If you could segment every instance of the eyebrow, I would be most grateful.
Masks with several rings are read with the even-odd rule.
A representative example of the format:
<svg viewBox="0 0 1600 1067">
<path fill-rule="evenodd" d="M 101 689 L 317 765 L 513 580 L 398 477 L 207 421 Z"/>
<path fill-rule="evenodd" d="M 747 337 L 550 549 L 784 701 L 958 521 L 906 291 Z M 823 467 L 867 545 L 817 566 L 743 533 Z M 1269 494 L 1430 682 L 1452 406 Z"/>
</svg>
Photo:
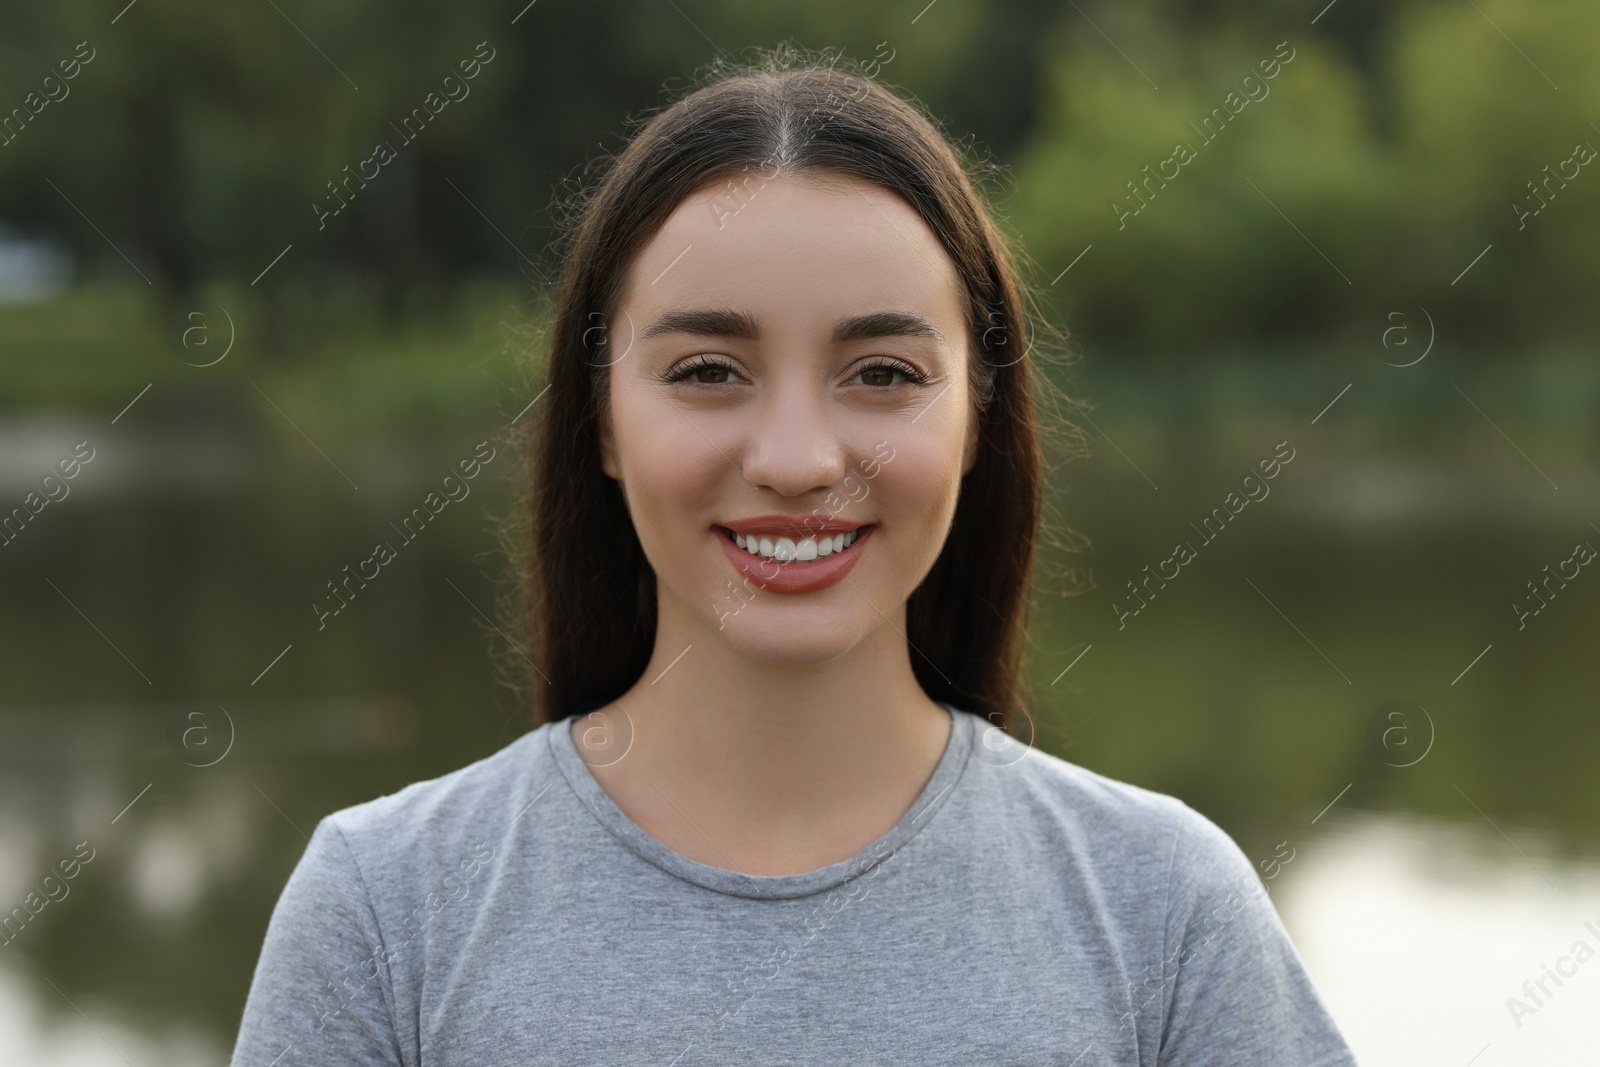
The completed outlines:
<svg viewBox="0 0 1600 1067">
<path fill-rule="evenodd" d="M 677 333 L 698 336 L 760 340 L 760 325 L 752 315 L 732 309 L 675 309 L 665 313 L 643 330 L 640 336 L 644 339 L 667 333 Z M 865 339 L 897 336 L 925 336 L 942 340 L 945 336 L 931 321 L 919 315 L 902 311 L 879 311 L 837 320 L 830 339 L 835 345 Z"/>
</svg>

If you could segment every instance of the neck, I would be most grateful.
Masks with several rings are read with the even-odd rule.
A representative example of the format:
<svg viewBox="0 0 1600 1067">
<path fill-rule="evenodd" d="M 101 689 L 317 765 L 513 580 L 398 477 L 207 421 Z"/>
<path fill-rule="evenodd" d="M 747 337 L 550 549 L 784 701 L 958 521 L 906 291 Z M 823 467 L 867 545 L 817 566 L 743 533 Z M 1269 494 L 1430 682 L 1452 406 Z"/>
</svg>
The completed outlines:
<svg viewBox="0 0 1600 1067">
<path fill-rule="evenodd" d="M 860 848 L 893 826 L 919 794 L 944 751 L 951 725 L 947 712 L 925 694 L 913 675 L 905 633 L 904 606 L 846 651 L 825 660 L 806 662 L 757 661 L 665 596 L 650 664 L 632 688 L 603 710 L 620 735 L 631 732 L 625 757 L 595 768 L 596 777 L 619 804 L 648 830 L 661 831 L 671 820 L 688 823 L 724 856 L 766 857 L 832 850 L 853 854 L 848 842 L 862 837 Z M 587 724 L 574 725 L 575 739 Z"/>
</svg>

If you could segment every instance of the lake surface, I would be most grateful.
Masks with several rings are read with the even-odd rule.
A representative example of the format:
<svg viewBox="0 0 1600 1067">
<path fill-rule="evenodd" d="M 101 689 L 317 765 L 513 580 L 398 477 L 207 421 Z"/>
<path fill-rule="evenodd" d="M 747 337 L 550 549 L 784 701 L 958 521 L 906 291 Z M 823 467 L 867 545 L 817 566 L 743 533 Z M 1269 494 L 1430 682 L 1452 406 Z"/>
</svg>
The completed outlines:
<svg viewBox="0 0 1600 1067">
<path fill-rule="evenodd" d="M 1152 387 L 1133 404 L 1105 384 L 1089 461 L 1058 473 L 1052 498 L 1057 542 L 1085 552 L 1046 551 L 1037 581 L 1029 665 L 1040 706 L 1016 731 L 1039 747 L 1113 777 L 1179 796 L 1226 828 L 1253 860 L 1295 850 L 1274 881 L 1273 898 L 1364 1064 L 1593 1063 L 1600 961 L 1515 1026 L 1505 1002 L 1600 921 L 1600 812 L 1593 768 L 1600 741 L 1594 649 L 1600 640 L 1600 579 L 1587 567 L 1527 617 L 1528 585 L 1600 535 L 1595 436 L 1520 442 L 1542 461 L 1533 470 L 1470 412 L 1402 447 L 1373 446 L 1382 411 L 1346 409 L 1369 424 L 1363 437 L 1332 416 L 1310 422 L 1338 385 L 1298 413 L 1186 426 Z M 391 527 L 498 428 L 332 443 L 338 466 L 297 439 L 245 427 L 198 427 L 59 415 L 0 420 L 0 492 L 10 501 L 81 440 L 97 449 L 64 499 L 44 508 L 0 556 L 0 901 L 10 908 L 86 841 L 95 858 L 0 954 L 0 1062 L 216 1063 L 227 1055 L 271 905 L 321 816 L 490 754 L 529 725 L 494 671 L 507 639 L 489 626 L 501 564 L 487 514 L 505 507 L 511 456 L 497 453 L 469 496 L 403 543 Z M 1261 496 L 1207 538 L 1203 522 L 1282 441 L 1295 451 Z M 347 607 L 330 614 L 327 584 L 389 539 L 398 555 Z M 1132 593 L 1146 566 L 1176 577 Z"/>
</svg>

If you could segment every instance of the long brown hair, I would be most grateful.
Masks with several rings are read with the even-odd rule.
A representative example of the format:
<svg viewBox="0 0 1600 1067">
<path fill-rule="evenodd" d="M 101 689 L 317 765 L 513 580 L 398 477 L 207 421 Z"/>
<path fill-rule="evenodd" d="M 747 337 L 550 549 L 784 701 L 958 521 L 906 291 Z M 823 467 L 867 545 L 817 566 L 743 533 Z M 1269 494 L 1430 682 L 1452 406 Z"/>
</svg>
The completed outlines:
<svg viewBox="0 0 1600 1067">
<path fill-rule="evenodd" d="M 757 170 L 842 173 L 889 190 L 915 207 L 950 256 L 967 293 L 972 358 L 968 373 L 980 423 L 977 456 L 963 481 L 947 542 L 930 572 L 908 600 L 907 622 L 913 672 L 928 696 L 978 714 L 1006 730 L 1026 695 L 1021 684 L 1031 569 L 1041 513 L 1044 467 L 1033 396 L 1037 334 L 1066 337 L 1030 319 L 1013 244 L 1001 235 L 966 168 L 981 176 L 984 165 L 968 162 L 920 106 L 881 86 L 856 63 L 832 53 L 804 54 L 787 43 L 732 71 L 718 64 L 710 80 L 649 118 L 606 166 L 595 188 L 574 198 L 560 244 L 561 272 L 549 328 L 543 388 L 518 441 L 530 465 L 511 550 L 520 567 L 511 603 L 514 625 L 528 641 L 528 687 L 536 724 L 552 722 L 618 697 L 643 674 L 652 651 L 656 625 L 656 582 L 616 483 L 601 469 L 599 439 L 605 422 L 611 347 L 606 330 L 633 258 L 689 193 L 714 180 L 747 178 Z"/>
</svg>

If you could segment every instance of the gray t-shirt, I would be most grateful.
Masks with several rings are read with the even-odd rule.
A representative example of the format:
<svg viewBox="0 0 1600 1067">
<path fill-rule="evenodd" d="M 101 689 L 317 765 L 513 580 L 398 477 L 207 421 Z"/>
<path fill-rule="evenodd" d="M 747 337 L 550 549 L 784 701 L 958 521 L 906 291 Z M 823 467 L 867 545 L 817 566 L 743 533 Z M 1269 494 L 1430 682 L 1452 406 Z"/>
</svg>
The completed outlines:
<svg viewBox="0 0 1600 1067">
<path fill-rule="evenodd" d="M 946 706 L 954 718 L 948 747 L 920 796 L 896 827 L 852 858 L 802 875 L 750 876 L 687 859 L 645 833 L 610 800 L 578 753 L 565 721 L 545 725 L 465 769 L 324 817 L 275 906 L 231 1061 L 237 1067 L 346 1064 L 479 1067 L 592 1064 L 671 1067 L 719 1064 L 1197 1065 L 1327 1067 L 1355 1062 L 1313 989 L 1252 865 L 1223 830 L 1176 799 L 1108 779 L 1010 739 L 976 715 Z"/>
</svg>

